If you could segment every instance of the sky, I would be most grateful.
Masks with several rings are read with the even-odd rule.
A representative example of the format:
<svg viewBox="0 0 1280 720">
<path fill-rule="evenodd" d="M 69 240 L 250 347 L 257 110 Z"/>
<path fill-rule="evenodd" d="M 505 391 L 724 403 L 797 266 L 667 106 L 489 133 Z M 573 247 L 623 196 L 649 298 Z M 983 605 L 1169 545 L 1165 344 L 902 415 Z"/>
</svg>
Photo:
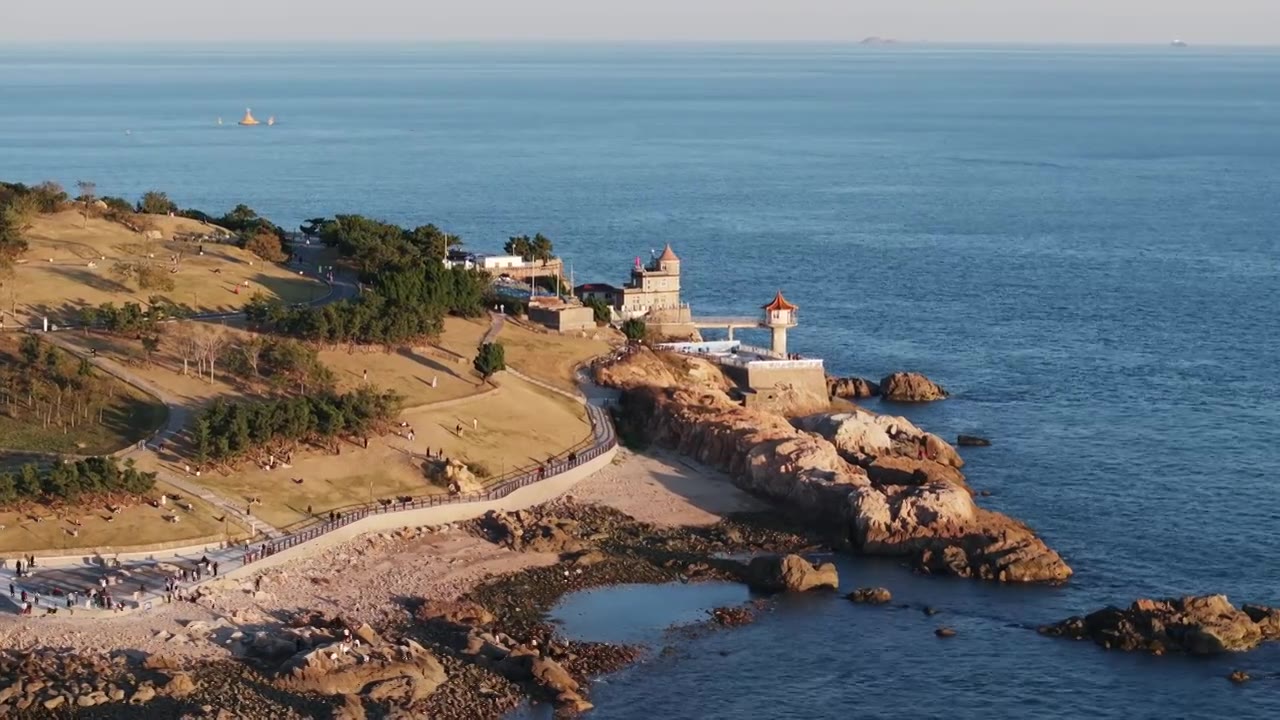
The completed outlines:
<svg viewBox="0 0 1280 720">
<path fill-rule="evenodd" d="M 1178 37 L 1194 44 L 1280 44 L 1280 0 L 57 0 L 54 4 L 0 0 L 0 45 L 31 42 L 91 44 L 190 41 L 245 42 L 276 41 L 411 41 L 844 42 L 876 36 L 908 41 L 955 42 L 1167 43 Z"/>
</svg>

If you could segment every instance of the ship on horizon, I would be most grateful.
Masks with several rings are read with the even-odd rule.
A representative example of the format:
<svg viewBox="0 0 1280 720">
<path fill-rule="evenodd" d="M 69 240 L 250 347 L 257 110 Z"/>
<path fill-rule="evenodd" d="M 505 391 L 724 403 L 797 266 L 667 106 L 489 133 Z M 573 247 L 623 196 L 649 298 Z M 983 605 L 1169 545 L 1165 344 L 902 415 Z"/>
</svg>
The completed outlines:
<svg viewBox="0 0 1280 720">
<path fill-rule="evenodd" d="M 252 116 L 251 109 L 246 108 L 246 112 L 243 118 L 237 123 L 241 126 L 255 126 L 262 124 Z"/>
</svg>

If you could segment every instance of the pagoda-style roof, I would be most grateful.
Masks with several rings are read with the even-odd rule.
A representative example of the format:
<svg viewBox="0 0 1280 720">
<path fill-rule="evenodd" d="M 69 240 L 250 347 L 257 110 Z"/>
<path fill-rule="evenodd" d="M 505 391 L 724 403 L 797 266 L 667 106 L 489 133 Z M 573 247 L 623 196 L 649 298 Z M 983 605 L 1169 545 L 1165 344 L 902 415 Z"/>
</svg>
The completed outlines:
<svg viewBox="0 0 1280 720">
<path fill-rule="evenodd" d="M 659 261 L 679 261 L 679 259 L 672 249 L 670 243 L 667 243 L 662 254 L 658 258 Z"/>
<path fill-rule="evenodd" d="M 780 289 L 772 301 L 761 308 L 767 311 L 793 311 L 798 310 L 798 306 L 792 304 L 785 299 Z"/>
</svg>

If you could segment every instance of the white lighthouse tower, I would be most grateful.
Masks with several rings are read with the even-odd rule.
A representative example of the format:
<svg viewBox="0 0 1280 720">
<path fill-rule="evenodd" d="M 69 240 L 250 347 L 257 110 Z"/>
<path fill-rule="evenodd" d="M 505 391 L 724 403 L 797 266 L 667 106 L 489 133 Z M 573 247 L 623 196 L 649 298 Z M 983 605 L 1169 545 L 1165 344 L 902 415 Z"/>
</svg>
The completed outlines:
<svg viewBox="0 0 1280 720">
<path fill-rule="evenodd" d="M 788 302 L 779 289 L 773 301 L 761 307 L 764 313 L 761 325 L 772 330 L 771 351 L 777 356 L 785 358 L 787 354 L 787 330 L 797 325 L 796 314 L 798 307 Z"/>
</svg>

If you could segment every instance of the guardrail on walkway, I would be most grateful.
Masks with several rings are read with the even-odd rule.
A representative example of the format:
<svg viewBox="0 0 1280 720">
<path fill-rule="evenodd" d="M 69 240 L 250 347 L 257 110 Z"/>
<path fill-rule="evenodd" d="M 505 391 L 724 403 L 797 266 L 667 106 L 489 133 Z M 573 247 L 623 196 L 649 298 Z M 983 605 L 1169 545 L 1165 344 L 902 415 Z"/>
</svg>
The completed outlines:
<svg viewBox="0 0 1280 720">
<path fill-rule="evenodd" d="M 587 409 L 593 429 L 593 438 L 582 452 L 570 451 L 560 460 L 520 472 L 485 491 L 454 495 L 437 495 L 412 501 L 373 505 L 343 513 L 334 520 L 296 532 L 263 544 L 257 549 L 245 553 L 242 560 L 243 567 L 286 549 L 309 542 L 328 533 L 373 515 L 389 514 L 439 506 L 491 501 L 503 498 L 518 490 L 585 464 L 616 447 L 617 439 L 610 420 L 602 409 L 588 404 Z"/>
</svg>

